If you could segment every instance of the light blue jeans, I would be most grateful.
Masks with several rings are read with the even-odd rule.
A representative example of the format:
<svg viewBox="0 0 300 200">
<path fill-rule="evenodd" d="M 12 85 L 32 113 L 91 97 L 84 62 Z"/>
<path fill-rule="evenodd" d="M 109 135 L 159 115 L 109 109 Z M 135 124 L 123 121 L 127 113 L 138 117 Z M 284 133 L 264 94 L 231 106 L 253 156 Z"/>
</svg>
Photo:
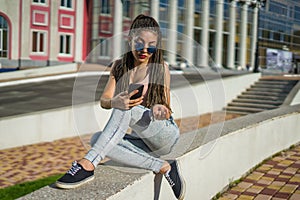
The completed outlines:
<svg viewBox="0 0 300 200">
<path fill-rule="evenodd" d="M 159 157 L 170 153 L 173 147 L 176 143 L 179 137 L 179 130 L 172 117 L 167 120 L 151 120 L 150 115 L 150 109 L 140 105 L 127 110 L 113 109 L 111 116 L 103 131 L 95 133 L 91 139 L 91 145 L 92 147 L 88 152 L 84 158 L 92 162 L 92 164 L 96 167 L 102 159 L 106 156 L 115 161 L 128 165 L 145 169 L 151 170 L 155 172 L 159 172 L 164 162 Z M 126 134 L 126 132 L 129 127 L 133 130 L 133 134 Z"/>
</svg>

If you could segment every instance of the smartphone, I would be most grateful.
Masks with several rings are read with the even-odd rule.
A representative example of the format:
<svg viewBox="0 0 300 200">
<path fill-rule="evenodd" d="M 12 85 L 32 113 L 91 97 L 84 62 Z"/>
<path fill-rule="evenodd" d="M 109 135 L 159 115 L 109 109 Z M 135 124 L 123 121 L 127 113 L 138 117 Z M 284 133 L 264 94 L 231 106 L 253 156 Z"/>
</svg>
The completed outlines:
<svg viewBox="0 0 300 200">
<path fill-rule="evenodd" d="M 136 99 L 142 96 L 143 91 L 144 87 L 144 85 L 142 84 L 136 84 L 134 83 L 129 85 L 129 89 L 128 92 L 130 93 L 135 90 L 139 90 L 137 91 L 139 92 L 130 97 L 131 100 Z"/>
</svg>

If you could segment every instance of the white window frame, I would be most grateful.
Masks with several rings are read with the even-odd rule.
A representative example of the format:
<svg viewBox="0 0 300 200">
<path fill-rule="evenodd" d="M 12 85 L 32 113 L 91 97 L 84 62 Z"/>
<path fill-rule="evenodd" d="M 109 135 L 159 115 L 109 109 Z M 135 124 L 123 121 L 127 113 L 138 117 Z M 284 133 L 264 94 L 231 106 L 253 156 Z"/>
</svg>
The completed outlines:
<svg viewBox="0 0 300 200">
<path fill-rule="evenodd" d="M 48 26 L 48 12 L 41 11 L 35 10 L 33 12 L 33 24 L 36 25 L 44 26 Z M 36 13 L 43 14 L 44 14 L 45 18 L 45 23 L 41 23 L 37 22 L 36 23 L 35 16 Z"/>
<path fill-rule="evenodd" d="M 65 33 L 60 33 L 59 36 L 59 48 L 58 50 L 59 56 L 70 57 L 73 55 L 73 34 Z M 66 42 L 66 36 L 70 36 L 70 53 L 66 53 L 66 47 L 67 49 Z M 63 42 L 63 52 L 60 52 L 61 46 L 60 47 L 61 43 L 61 37 L 62 35 L 64 39 Z"/>
<path fill-rule="evenodd" d="M 60 7 L 61 9 L 70 10 L 74 10 L 74 0 L 65 0 L 60 0 Z M 67 6 L 67 1 L 73 1 L 71 3 L 71 7 L 67 7 L 66 4 Z M 65 5 L 61 6 L 61 2 L 63 1 L 63 4 Z"/>
<path fill-rule="evenodd" d="M 110 41 L 112 41 L 106 38 L 100 38 L 99 45 L 100 51 L 99 58 L 102 59 L 110 59 Z"/>
<path fill-rule="evenodd" d="M 47 6 L 48 4 L 48 0 L 45 0 L 45 3 L 42 3 L 41 0 L 37 0 L 40 2 L 35 2 L 32 0 L 32 4 L 37 5 L 42 5 Z"/>
<path fill-rule="evenodd" d="M 0 51 L 2 51 L 3 47 L 3 31 L 4 30 L 0 29 Z"/>
<path fill-rule="evenodd" d="M 31 33 L 31 54 L 38 55 L 46 55 L 47 53 L 47 47 L 48 45 L 47 43 L 48 39 L 47 41 L 48 36 L 47 31 L 36 30 L 32 30 Z M 38 33 L 37 40 L 37 52 L 33 51 L 33 33 L 36 32 Z M 40 35 L 43 34 L 44 36 L 43 41 L 44 39 L 43 43 L 44 44 L 43 48 L 44 47 L 43 51 L 40 51 L 39 47 L 40 45 Z"/>
<path fill-rule="evenodd" d="M 111 16 L 112 15 L 112 11 L 110 5 L 111 7 L 111 3 L 110 0 L 106 0 L 106 2 L 107 2 L 105 6 L 108 6 L 109 12 L 108 13 L 102 12 L 103 7 L 104 7 L 102 3 L 102 0 L 100 4 L 101 5 L 100 12 L 101 16 Z"/>
</svg>

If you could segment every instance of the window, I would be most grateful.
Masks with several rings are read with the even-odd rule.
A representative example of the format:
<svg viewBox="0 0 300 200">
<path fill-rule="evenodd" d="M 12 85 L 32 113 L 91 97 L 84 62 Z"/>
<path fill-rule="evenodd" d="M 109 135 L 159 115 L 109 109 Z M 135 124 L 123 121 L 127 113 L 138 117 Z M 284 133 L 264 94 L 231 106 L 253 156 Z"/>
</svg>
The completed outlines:
<svg viewBox="0 0 300 200">
<path fill-rule="evenodd" d="M 270 39 L 270 31 L 268 30 L 263 30 L 262 33 L 262 37 L 266 39 Z"/>
<path fill-rule="evenodd" d="M 8 55 L 8 33 L 9 29 L 8 28 L 8 24 L 4 17 L 0 16 L 0 58 L 2 57 L 6 58 Z"/>
<path fill-rule="evenodd" d="M 3 30 L 1 28 L 0 31 L 0 51 L 1 51 L 3 47 L 2 48 L 3 44 L 2 46 L 3 41 L 2 43 L 3 38 L 2 35 Z"/>
<path fill-rule="evenodd" d="M 42 4 L 46 4 L 46 0 L 33 0 L 33 3 Z"/>
<path fill-rule="evenodd" d="M 59 53 L 62 54 L 66 54 L 70 55 L 71 53 L 71 45 L 72 47 L 71 42 L 72 36 L 70 35 L 60 35 L 60 48 Z"/>
<path fill-rule="evenodd" d="M 287 7 L 283 4 L 276 2 L 271 2 L 269 5 L 269 11 L 277 14 L 287 16 L 288 12 Z"/>
<path fill-rule="evenodd" d="M 273 32 L 273 39 L 279 41 L 281 40 L 281 34 L 277 32 Z"/>
<path fill-rule="evenodd" d="M 100 57 L 109 57 L 109 40 L 105 39 L 100 39 L 100 45 L 99 43 L 100 47 Z"/>
<path fill-rule="evenodd" d="M 61 0 L 61 5 L 59 6 L 67 8 L 72 8 L 72 0 Z"/>
<path fill-rule="evenodd" d="M 124 16 L 129 18 L 130 16 L 130 1 L 129 0 L 125 0 L 123 3 L 123 14 Z"/>
<path fill-rule="evenodd" d="M 294 19 L 295 19 L 299 20 L 300 18 L 300 7 L 296 6 L 295 6 L 294 10 L 295 8 L 294 13 Z"/>
<path fill-rule="evenodd" d="M 32 52 L 39 53 L 45 53 L 45 42 L 46 36 L 45 38 L 46 33 L 42 32 L 34 31 L 32 33 Z"/>
<path fill-rule="evenodd" d="M 101 0 L 101 14 L 110 14 L 111 13 L 110 8 L 110 0 Z"/>
</svg>

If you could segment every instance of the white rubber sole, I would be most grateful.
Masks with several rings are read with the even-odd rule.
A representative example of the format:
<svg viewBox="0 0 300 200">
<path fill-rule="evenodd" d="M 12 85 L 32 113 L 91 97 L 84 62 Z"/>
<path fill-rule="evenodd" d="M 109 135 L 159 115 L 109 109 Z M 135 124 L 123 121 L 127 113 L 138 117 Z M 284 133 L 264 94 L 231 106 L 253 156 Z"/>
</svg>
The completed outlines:
<svg viewBox="0 0 300 200">
<path fill-rule="evenodd" d="M 56 187 L 64 189 L 72 189 L 80 186 L 84 184 L 93 180 L 94 180 L 95 177 L 93 176 L 90 177 L 85 179 L 80 182 L 74 183 L 63 183 L 58 181 L 57 180 L 55 184 L 56 186 Z"/>
</svg>

